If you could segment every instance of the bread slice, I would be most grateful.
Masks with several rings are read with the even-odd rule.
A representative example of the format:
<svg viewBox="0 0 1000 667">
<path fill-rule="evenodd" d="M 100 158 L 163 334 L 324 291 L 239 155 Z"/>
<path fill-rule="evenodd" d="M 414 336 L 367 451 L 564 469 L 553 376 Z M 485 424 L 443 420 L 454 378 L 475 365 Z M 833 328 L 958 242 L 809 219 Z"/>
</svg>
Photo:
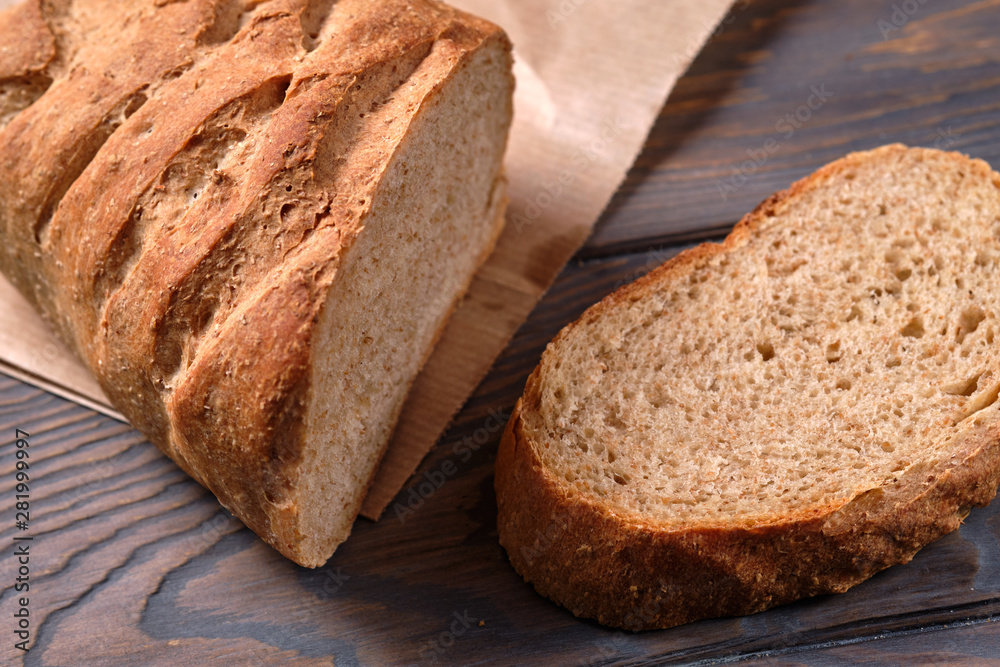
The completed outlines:
<svg viewBox="0 0 1000 667">
<path fill-rule="evenodd" d="M 512 112 L 511 45 L 500 28 L 430 0 L 191 0 L 166 4 L 158 0 L 32 0 L 0 16 L 0 27 L 29 26 L 37 38 L 0 58 L 0 78 L 8 88 L 0 100 L 0 182 L 18 184 L 0 193 L 0 266 L 93 371 L 115 407 L 265 540 L 301 565 L 320 566 L 348 535 L 402 406 L 408 388 L 502 227 L 505 201 L 502 161 Z"/>
<path fill-rule="evenodd" d="M 995 494 L 1000 472 L 1000 178 L 983 162 L 957 154 L 894 145 L 847 156 L 772 197 L 743 219 L 724 242 L 690 249 L 589 309 L 550 343 L 515 409 L 501 443 L 496 466 L 499 537 L 517 571 L 539 591 L 580 616 L 631 630 L 663 628 L 706 617 L 747 614 L 807 596 L 843 591 L 891 565 L 909 561 L 919 548 L 957 528 L 972 506 L 987 504 Z"/>
</svg>

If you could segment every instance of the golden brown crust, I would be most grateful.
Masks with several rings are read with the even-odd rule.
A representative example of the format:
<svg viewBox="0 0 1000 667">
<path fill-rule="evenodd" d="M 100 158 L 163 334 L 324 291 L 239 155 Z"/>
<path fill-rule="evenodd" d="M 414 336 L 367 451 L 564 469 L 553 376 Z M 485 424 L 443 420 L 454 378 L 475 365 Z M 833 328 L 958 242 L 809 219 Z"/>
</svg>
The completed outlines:
<svg viewBox="0 0 1000 667">
<path fill-rule="evenodd" d="M 316 566 L 318 555 L 301 553 L 297 505 L 290 491 L 301 456 L 316 325 L 342 260 L 364 227 L 382 180 L 414 122 L 474 53 L 489 47 L 509 55 L 511 47 L 501 29 L 432 0 L 342 0 L 338 2 L 202 0 L 175 3 L 122 1 L 118 40 L 96 49 L 78 34 L 66 75 L 53 71 L 54 83 L 40 100 L 18 113 L 0 137 L 0 180 L 22 184 L 14 195 L 0 197 L 0 266 L 86 362 L 115 406 L 139 429 L 263 538 L 297 562 Z M 0 71 L 40 71 L 57 60 L 55 44 L 0 62 Z M 26 5 L 35 33 L 52 35 L 58 18 L 42 16 L 35 1 Z"/>
<path fill-rule="evenodd" d="M 631 630 L 666 628 L 703 618 L 749 614 L 800 598 L 843 591 L 894 564 L 908 562 L 922 546 L 958 528 L 971 507 L 985 505 L 994 497 L 1000 478 L 1000 424 L 996 420 L 970 419 L 958 429 L 950 460 L 914 465 L 894 483 L 864 492 L 839 505 L 813 509 L 778 521 L 745 527 L 726 522 L 680 527 L 633 515 L 620 515 L 553 476 L 543 463 L 538 449 L 549 445 L 526 436 L 523 414 L 540 410 L 543 361 L 530 376 L 502 437 L 495 467 L 499 537 L 515 569 L 540 592 L 579 616 Z M 704 244 L 678 255 L 644 277 L 606 297 L 565 328 L 548 346 L 545 356 L 552 355 L 571 329 L 593 323 L 603 314 L 684 277 L 719 254 L 737 251 L 769 218 L 780 212 L 785 202 L 865 157 L 854 154 L 834 163 L 773 196 L 744 218 L 722 244 Z M 886 156 L 907 150 L 899 145 L 881 148 Z"/>
<path fill-rule="evenodd" d="M 520 414 L 536 398 L 537 380 L 533 375 L 524 398 L 519 401 L 501 441 L 496 467 L 499 538 L 516 570 L 541 593 L 582 617 L 631 630 L 666 628 L 704 618 L 749 614 L 804 597 L 844 591 L 890 565 L 907 562 L 922 546 L 958 528 L 970 507 L 986 505 L 993 497 L 1000 478 L 1000 426 L 978 427 L 968 432 L 956 464 L 913 469 L 890 487 L 854 498 L 851 502 L 813 517 L 745 529 L 710 527 L 679 530 L 619 515 L 568 490 L 544 469 L 534 443 L 524 437 Z"/>
<path fill-rule="evenodd" d="M 0 83 L 5 86 L 38 78 L 44 79 L 51 83 L 51 78 L 47 75 L 46 70 L 56 58 L 56 49 L 55 38 L 48 24 L 44 19 L 40 0 L 20 4 L 0 12 L 0 34 L 5 35 L 5 45 L 0 51 Z"/>
<path fill-rule="evenodd" d="M 3 265 L 10 280 L 47 315 L 52 314 L 52 288 L 56 283 L 53 267 L 41 253 L 29 251 L 46 235 L 47 227 L 61 200 L 110 135 L 132 113 L 143 104 L 157 84 L 188 66 L 201 36 L 212 29 L 216 17 L 208 0 L 171 4 L 152 12 L 143 12 L 144 7 L 121 8 L 123 16 L 107 17 L 120 25 L 118 40 L 103 49 L 76 47 L 86 55 L 87 63 L 76 63 L 47 89 L 43 99 L 20 112 L 0 135 L 0 180 L 21 185 L 0 200 L 0 231 L 5 239 Z M 63 325 L 55 328 L 68 342 L 73 342 Z M 80 104 L 81 95 L 86 95 L 88 104 Z M 46 71 L 46 76 L 57 76 L 58 71 Z M 47 16 L 45 20 L 54 24 L 56 18 Z"/>
</svg>

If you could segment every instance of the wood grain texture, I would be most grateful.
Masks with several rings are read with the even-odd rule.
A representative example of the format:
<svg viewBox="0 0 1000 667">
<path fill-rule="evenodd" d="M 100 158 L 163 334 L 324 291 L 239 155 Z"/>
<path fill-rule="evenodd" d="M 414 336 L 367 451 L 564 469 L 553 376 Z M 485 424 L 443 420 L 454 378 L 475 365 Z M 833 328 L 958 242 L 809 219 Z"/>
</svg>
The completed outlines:
<svg viewBox="0 0 1000 667">
<path fill-rule="evenodd" d="M 300 569 L 265 545 L 132 429 L 2 375 L 0 382 L 0 537 L 7 545 L 0 556 L 0 665 L 138 665 L 281 664 L 301 665 L 466 664 L 478 665 L 712 663 L 750 658 L 765 664 L 922 663 L 983 664 L 1000 653 L 995 620 L 1000 616 L 1000 504 L 973 511 L 960 530 L 927 547 L 909 564 L 889 569 L 845 594 L 811 599 L 745 618 L 704 621 L 661 632 L 628 634 L 581 621 L 536 594 L 511 569 L 496 537 L 492 466 L 501 424 L 548 340 L 590 304 L 679 251 L 681 239 L 719 236 L 764 196 L 849 150 L 891 141 L 934 145 L 939 127 L 955 137 L 954 147 L 1000 165 L 1000 131 L 995 86 L 1000 80 L 1000 1 L 926 3 L 884 42 L 876 22 L 892 19 L 892 2 L 758 0 L 740 3 L 668 103 L 640 161 L 585 250 L 563 273 L 415 476 L 377 524 L 362 520 L 326 567 Z M 810 86 L 825 84 L 835 94 L 725 201 L 716 185 L 774 133 L 776 119 L 807 102 Z M 31 534 L 31 652 L 15 651 L 11 633 L 17 601 L 12 537 Z M 32 507 L 30 531 L 13 528 L 15 428 L 31 433 Z"/>
<path fill-rule="evenodd" d="M 765 197 L 848 152 L 894 142 L 958 150 L 1000 164 L 1000 136 L 995 129 L 1000 112 L 1000 34 L 995 29 L 1000 3 L 996 0 L 933 2 L 831 2 L 815 0 L 755 0 L 736 2 L 721 31 L 701 53 L 673 91 L 636 165 L 601 219 L 583 254 L 587 256 L 605 255 L 690 239 L 720 236 Z M 895 15 L 893 7 L 915 6 L 917 11 Z"/>
</svg>

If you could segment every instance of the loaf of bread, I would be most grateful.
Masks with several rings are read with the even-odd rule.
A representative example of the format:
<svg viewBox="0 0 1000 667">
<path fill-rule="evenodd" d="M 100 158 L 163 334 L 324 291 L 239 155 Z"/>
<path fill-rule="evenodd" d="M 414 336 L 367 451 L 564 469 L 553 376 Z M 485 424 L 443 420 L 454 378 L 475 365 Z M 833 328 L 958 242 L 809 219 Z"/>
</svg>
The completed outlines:
<svg viewBox="0 0 1000 667">
<path fill-rule="evenodd" d="M 505 206 L 502 160 L 512 112 L 511 46 L 501 29 L 432 0 L 31 0 L 0 15 L 0 240 L 0 268 L 95 374 L 110 400 L 131 422 L 261 537 L 302 566 L 321 565 L 348 535 L 408 391 L 450 313 L 499 235 Z"/>
<path fill-rule="evenodd" d="M 1000 176 L 981 161 L 950 153 L 894 145 L 840 159 L 764 202 L 739 223 L 723 244 L 706 244 L 687 251 L 595 305 L 551 342 L 531 377 L 503 436 L 496 466 L 499 536 L 515 569 L 540 592 L 582 617 L 633 630 L 669 627 L 701 618 L 748 614 L 803 597 L 843 591 L 891 565 L 909 561 L 922 546 L 957 528 L 972 506 L 986 505 L 995 494 L 1000 472 Z"/>
</svg>

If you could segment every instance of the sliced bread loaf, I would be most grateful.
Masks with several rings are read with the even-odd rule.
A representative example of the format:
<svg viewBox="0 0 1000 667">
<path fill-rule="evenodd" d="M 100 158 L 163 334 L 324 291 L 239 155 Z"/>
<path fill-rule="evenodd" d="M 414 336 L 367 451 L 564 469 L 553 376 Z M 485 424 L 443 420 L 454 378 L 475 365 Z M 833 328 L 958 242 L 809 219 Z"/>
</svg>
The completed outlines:
<svg viewBox="0 0 1000 667">
<path fill-rule="evenodd" d="M 265 540 L 302 565 L 319 566 L 348 535 L 413 380 L 454 307 L 499 235 L 505 206 L 502 162 L 512 111 L 511 45 L 500 28 L 430 0 L 140 0 L 30 0 L 0 16 L 5 47 L 0 55 L 0 182 L 11 185 L 0 192 L 0 267 L 94 372 L 111 401 L 136 426 Z M 31 38 L 7 40 L 17 30 Z"/>
<path fill-rule="evenodd" d="M 632 630 L 668 627 L 706 617 L 747 614 L 806 596 L 843 591 L 891 565 L 908 561 L 922 546 L 957 528 L 972 506 L 990 502 L 1000 477 L 1000 177 L 983 162 L 952 153 L 893 145 L 843 158 L 764 202 L 740 222 L 723 244 L 705 244 L 680 255 L 594 306 L 553 340 L 530 378 L 502 440 L 495 470 L 500 539 L 517 571 L 539 591 L 578 615 Z"/>
</svg>

